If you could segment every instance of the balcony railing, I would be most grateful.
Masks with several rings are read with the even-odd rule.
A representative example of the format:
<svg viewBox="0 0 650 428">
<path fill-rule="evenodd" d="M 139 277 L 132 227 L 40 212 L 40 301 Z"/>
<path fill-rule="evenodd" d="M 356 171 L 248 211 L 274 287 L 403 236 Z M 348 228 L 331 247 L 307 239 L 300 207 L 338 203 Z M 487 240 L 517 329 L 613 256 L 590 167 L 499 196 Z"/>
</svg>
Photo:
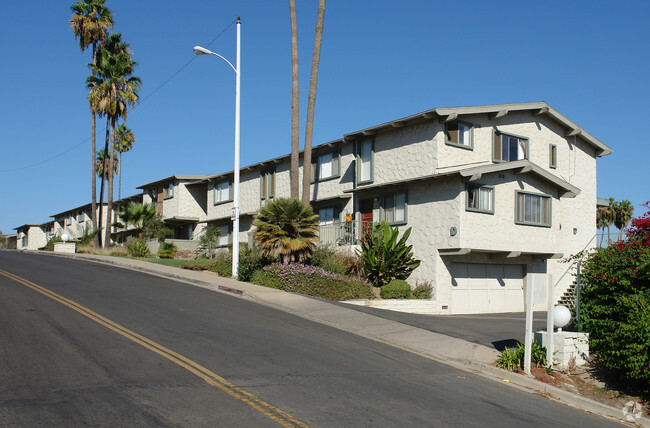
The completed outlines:
<svg viewBox="0 0 650 428">
<path fill-rule="evenodd" d="M 372 222 L 363 222 L 359 220 L 344 222 L 334 222 L 330 224 L 322 224 L 319 228 L 319 241 L 318 245 L 328 245 L 339 246 L 358 245 L 362 238 L 372 226 Z"/>
</svg>

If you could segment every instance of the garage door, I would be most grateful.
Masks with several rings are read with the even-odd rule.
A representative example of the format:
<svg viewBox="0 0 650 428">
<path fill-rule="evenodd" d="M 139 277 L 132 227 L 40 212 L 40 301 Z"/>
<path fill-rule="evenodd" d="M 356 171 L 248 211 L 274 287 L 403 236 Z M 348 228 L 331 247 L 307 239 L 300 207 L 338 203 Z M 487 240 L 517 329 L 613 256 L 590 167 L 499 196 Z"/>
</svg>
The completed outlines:
<svg viewBox="0 0 650 428">
<path fill-rule="evenodd" d="M 451 312 L 460 314 L 465 313 L 487 313 L 524 312 L 524 298 L 523 291 L 524 265 L 516 265 L 457 263 L 452 263 L 451 268 L 452 279 L 451 306 Z"/>
</svg>

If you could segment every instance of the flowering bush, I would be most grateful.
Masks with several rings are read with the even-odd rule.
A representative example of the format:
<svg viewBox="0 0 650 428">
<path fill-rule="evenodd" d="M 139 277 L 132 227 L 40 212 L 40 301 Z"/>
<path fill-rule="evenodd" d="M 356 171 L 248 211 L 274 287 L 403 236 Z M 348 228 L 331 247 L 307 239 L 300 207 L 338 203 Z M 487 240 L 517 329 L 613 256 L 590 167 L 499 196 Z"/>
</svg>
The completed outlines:
<svg viewBox="0 0 650 428">
<path fill-rule="evenodd" d="M 226 277 L 232 277 L 232 254 L 228 251 L 218 251 L 213 262 L 209 264 L 209 270 L 216 273 L 221 276 Z"/>
<path fill-rule="evenodd" d="M 650 225 L 650 212 L 637 219 L 633 219 L 626 240 L 617 242 L 606 248 L 599 249 L 587 256 L 583 263 L 582 279 L 584 286 L 581 297 L 581 320 L 584 327 L 590 334 L 590 349 L 604 366 L 618 373 L 625 380 L 638 383 L 645 392 L 650 392 Z"/>
<path fill-rule="evenodd" d="M 265 267 L 253 276 L 252 282 L 256 284 L 292 292 L 304 294 L 331 300 L 367 299 L 372 298 L 371 285 L 362 279 L 352 278 L 326 271 L 318 267 L 295 263 L 283 264 L 275 263 Z"/>
</svg>

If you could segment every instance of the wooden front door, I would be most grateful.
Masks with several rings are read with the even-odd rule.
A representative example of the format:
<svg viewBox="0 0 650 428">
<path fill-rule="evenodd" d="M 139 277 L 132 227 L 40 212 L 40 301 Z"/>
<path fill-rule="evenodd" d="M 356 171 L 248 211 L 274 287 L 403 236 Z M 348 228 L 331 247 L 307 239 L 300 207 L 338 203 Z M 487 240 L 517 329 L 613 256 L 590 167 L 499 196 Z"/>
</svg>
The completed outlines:
<svg viewBox="0 0 650 428">
<path fill-rule="evenodd" d="M 373 199 L 366 199 L 360 201 L 361 227 L 361 240 L 364 241 L 372 226 L 373 220 Z"/>
</svg>

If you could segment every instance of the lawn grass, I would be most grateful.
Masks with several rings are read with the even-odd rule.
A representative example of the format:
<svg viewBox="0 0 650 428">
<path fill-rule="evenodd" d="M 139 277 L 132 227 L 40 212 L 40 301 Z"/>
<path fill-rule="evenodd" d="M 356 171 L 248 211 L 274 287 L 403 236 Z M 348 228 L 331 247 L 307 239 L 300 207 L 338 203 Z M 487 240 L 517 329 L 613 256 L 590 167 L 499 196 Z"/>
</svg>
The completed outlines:
<svg viewBox="0 0 650 428">
<path fill-rule="evenodd" d="M 205 258 L 198 258 L 195 260 L 183 260 L 169 259 L 165 259 L 154 257 L 133 257 L 129 256 L 127 257 L 136 260 L 140 260 L 148 262 L 161 264 L 163 265 L 175 267 L 181 267 L 186 264 L 206 265 L 212 261 L 212 260 Z"/>
</svg>

